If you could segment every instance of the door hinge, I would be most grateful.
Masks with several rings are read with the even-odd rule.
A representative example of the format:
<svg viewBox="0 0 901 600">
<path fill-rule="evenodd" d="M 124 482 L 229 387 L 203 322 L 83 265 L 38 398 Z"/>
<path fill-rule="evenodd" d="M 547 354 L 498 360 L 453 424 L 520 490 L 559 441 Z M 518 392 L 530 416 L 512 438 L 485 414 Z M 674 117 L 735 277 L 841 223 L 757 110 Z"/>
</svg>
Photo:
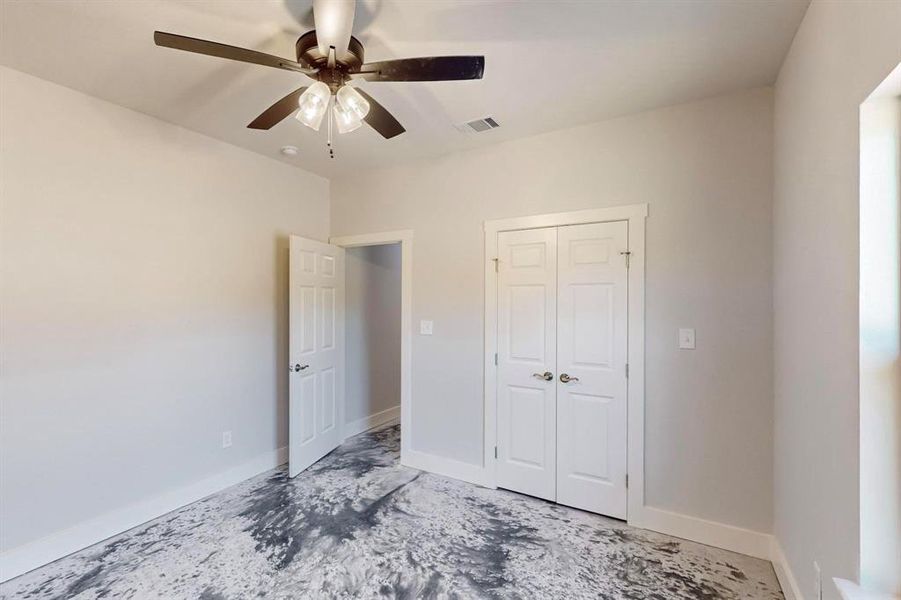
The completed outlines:
<svg viewBox="0 0 901 600">
<path fill-rule="evenodd" d="M 498 449 L 496 445 L 494 448 L 494 456 L 496 460 L 498 457 Z"/>
<path fill-rule="evenodd" d="M 494 262 L 495 272 L 499 272 L 499 258 L 492 258 L 491 260 Z"/>
<path fill-rule="evenodd" d="M 628 490 L 629 484 L 629 476 L 630 475 L 626 474 L 625 479 L 625 486 Z"/>
<path fill-rule="evenodd" d="M 620 255 L 624 255 L 625 257 L 627 270 L 630 266 L 631 251 L 622 251 L 624 252 L 620 252 Z"/>
<path fill-rule="evenodd" d="M 496 367 L 498 364 L 498 355 L 496 352 L 494 355 L 494 363 Z"/>
<path fill-rule="evenodd" d="M 629 365 L 627 362 L 625 365 L 625 375 L 628 380 L 629 377 Z"/>
</svg>

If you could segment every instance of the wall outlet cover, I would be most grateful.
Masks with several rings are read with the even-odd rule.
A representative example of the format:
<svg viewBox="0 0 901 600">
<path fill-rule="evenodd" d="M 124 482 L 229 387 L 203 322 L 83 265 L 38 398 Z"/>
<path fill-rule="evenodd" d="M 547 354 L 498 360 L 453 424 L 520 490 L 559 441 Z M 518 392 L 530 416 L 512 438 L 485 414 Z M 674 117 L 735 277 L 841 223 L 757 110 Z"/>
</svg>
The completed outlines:
<svg viewBox="0 0 901 600">
<path fill-rule="evenodd" d="M 227 448 L 232 446 L 232 431 L 224 431 L 222 434 L 222 448 Z"/>
<path fill-rule="evenodd" d="M 692 328 L 679 328 L 679 349 L 695 349 L 695 330 Z"/>
<path fill-rule="evenodd" d="M 433 321 L 429 320 L 421 320 L 420 325 L 420 335 L 433 335 Z"/>
</svg>

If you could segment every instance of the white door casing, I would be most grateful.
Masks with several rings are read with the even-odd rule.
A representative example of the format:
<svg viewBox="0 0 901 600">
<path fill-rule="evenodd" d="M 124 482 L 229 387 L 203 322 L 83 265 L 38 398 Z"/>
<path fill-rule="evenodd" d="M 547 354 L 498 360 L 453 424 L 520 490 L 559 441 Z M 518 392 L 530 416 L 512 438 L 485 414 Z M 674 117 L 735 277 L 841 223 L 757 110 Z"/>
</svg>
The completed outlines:
<svg viewBox="0 0 901 600">
<path fill-rule="evenodd" d="M 627 516 L 627 382 L 626 367 L 627 357 L 628 255 L 622 254 L 628 250 L 628 224 L 624 221 L 559 227 L 557 231 L 558 257 L 557 281 L 558 297 L 557 332 L 557 502 L 574 507 L 623 519 Z M 563 381 L 567 376 L 574 378 L 568 382 Z"/>
<path fill-rule="evenodd" d="M 341 444 L 344 403 L 344 248 L 296 236 L 290 236 L 289 285 L 289 474 L 292 478 Z"/>
<path fill-rule="evenodd" d="M 550 500 L 555 498 L 556 474 L 556 410 L 554 373 L 556 362 L 556 229 L 532 230 L 499 233 L 498 293 L 498 431 L 497 482 L 499 486 Z M 540 377 L 546 372 L 550 372 L 550 381 Z"/>
<path fill-rule="evenodd" d="M 620 221 L 498 232 L 497 313 L 497 486 L 622 519 L 627 517 L 627 465 L 628 253 L 628 222 Z"/>
</svg>

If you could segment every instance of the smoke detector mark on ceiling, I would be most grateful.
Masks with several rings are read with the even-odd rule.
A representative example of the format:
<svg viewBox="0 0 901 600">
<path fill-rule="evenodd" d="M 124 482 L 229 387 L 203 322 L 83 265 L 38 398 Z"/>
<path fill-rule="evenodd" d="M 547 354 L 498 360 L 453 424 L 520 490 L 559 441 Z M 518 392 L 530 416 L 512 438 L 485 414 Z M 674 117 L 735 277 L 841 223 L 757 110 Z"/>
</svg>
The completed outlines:
<svg viewBox="0 0 901 600">
<path fill-rule="evenodd" d="M 462 131 L 479 133 L 500 127 L 499 123 L 492 117 L 486 117 L 485 118 L 477 119 L 466 123 L 461 126 Z"/>
</svg>

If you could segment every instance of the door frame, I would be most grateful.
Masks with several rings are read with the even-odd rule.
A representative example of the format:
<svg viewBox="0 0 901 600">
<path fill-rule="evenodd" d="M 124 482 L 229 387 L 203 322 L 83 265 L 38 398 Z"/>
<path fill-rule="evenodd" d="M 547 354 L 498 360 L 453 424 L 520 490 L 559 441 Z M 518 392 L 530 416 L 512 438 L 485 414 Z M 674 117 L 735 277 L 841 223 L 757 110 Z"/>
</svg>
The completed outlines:
<svg viewBox="0 0 901 600">
<path fill-rule="evenodd" d="M 393 231 L 330 237 L 328 243 L 348 249 L 349 248 L 399 243 L 401 247 L 401 394 L 400 400 L 401 426 L 401 464 L 408 464 L 411 450 L 412 430 L 412 303 L 412 274 L 413 230 L 397 230 Z"/>
<path fill-rule="evenodd" d="M 483 463 L 490 487 L 497 487 L 495 448 L 497 443 L 497 374 L 495 360 L 497 349 L 497 285 L 498 279 L 495 260 L 498 255 L 498 232 L 617 221 L 628 222 L 629 255 L 627 320 L 628 326 L 628 353 L 629 375 L 627 383 L 627 520 L 631 525 L 640 522 L 644 501 L 645 350 L 645 229 L 648 207 L 647 203 L 622 206 L 491 220 L 484 221 L 485 242 L 484 363 L 484 447 Z"/>
</svg>

